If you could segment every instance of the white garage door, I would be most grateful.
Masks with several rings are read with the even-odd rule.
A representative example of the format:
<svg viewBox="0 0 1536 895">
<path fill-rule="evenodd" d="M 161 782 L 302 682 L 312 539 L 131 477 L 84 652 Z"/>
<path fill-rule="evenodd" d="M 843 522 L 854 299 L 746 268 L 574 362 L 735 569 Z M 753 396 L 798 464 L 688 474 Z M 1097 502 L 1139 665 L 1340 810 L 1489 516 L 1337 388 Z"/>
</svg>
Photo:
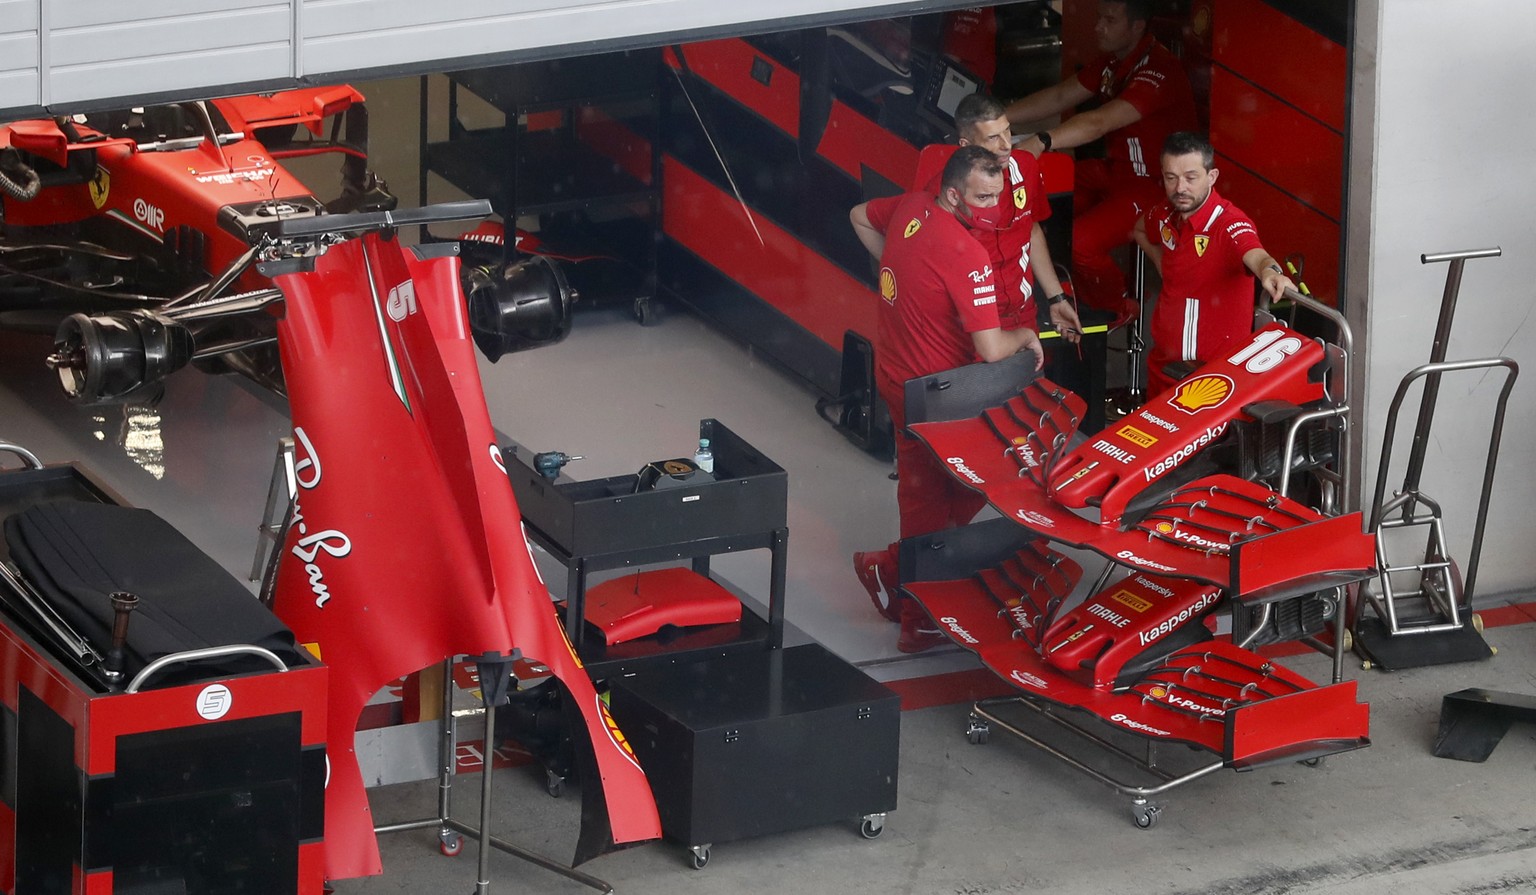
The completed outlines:
<svg viewBox="0 0 1536 895">
<path fill-rule="evenodd" d="M 962 2 L 893 3 L 868 0 L 776 0 L 766 4 L 739 0 L 458 0 L 432 3 L 419 0 L 41 0 L 0 0 L 0 117 L 105 107 L 125 98 L 164 100 L 421 72 L 540 56 L 571 55 L 611 48 L 796 27 L 968 5 Z"/>
</svg>

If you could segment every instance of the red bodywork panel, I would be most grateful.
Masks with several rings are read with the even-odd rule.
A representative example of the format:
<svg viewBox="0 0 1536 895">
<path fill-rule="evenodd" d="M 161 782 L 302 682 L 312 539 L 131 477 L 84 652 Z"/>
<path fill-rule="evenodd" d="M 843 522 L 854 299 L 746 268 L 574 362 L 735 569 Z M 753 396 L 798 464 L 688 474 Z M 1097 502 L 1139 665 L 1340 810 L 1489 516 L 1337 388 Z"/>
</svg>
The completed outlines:
<svg viewBox="0 0 1536 895">
<path fill-rule="evenodd" d="M 602 631 L 607 644 L 611 645 L 655 634 L 664 626 L 686 627 L 691 626 L 736 623 L 741 619 L 741 601 L 716 582 L 687 568 L 675 567 L 640 572 L 608 580 L 587 590 L 585 618 Z"/>
<path fill-rule="evenodd" d="M 611 835 L 594 844 L 585 828 L 577 859 L 593 856 L 608 846 L 660 837 L 659 821 L 647 781 L 569 644 L 533 563 L 487 411 L 459 283 L 457 257 L 420 261 L 397 242 L 371 234 L 334 246 L 316 260 L 314 271 L 275 276 L 287 302 L 277 333 L 292 409 L 298 473 L 297 509 L 280 566 L 274 608 L 279 616 L 332 667 L 329 737 L 332 772 L 326 810 L 327 876 L 335 880 L 380 872 L 370 809 L 352 745 L 360 711 L 374 692 L 396 679 L 457 654 L 508 653 L 514 649 L 547 665 L 567 690 L 595 749 Z"/>
</svg>

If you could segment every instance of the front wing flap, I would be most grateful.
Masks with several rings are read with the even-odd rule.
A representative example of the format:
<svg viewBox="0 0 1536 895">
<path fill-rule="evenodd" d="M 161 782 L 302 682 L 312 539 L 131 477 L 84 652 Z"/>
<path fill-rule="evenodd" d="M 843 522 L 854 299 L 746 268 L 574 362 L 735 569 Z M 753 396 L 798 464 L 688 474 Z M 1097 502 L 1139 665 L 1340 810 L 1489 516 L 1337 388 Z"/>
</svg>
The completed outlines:
<svg viewBox="0 0 1536 895">
<path fill-rule="evenodd" d="M 983 664 L 1026 696 L 1084 710 L 1117 728 L 1153 739 L 1183 742 L 1218 755 L 1234 768 L 1247 769 L 1273 761 L 1312 757 L 1368 746 L 1369 706 L 1357 702 L 1354 681 L 1324 687 L 1251 651 L 1224 641 L 1207 641 L 1178 649 L 1129 688 L 1117 691 L 1094 688 L 1067 676 L 1048 664 L 987 592 L 979 577 L 952 581 L 909 583 L 903 588 L 922 604 L 952 641 L 976 654 Z"/>
<path fill-rule="evenodd" d="M 1310 561 L 1316 554 L 1305 552 L 1291 556 L 1293 565 L 1308 557 L 1296 573 L 1328 573 L 1327 562 L 1353 573 L 1372 567 L 1374 547 L 1368 535 L 1358 535 L 1359 516 L 1340 517 L 1354 521 L 1343 524 L 1257 483 L 1226 474 L 1205 476 L 1175 490 L 1127 527 L 1101 524 L 1057 503 L 1048 493 L 1049 470 L 1075 430 L 1058 386 L 1041 378 L 1021 391 L 1020 396 L 968 420 L 918 424 L 910 427 L 955 478 L 981 493 L 1003 515 L 1048 539 L 1092 550 L 1132 568 L 1167 576 L 1194 579 L 1225 588 L 1234 586 L 1233 545 L 1327 522 L 1340 533 L 1352 523 L 1358 534 L 1328 553 L 1325 564 Z M 1276 549 L 1289 539 L 1276 537 Z"/>
</svg>

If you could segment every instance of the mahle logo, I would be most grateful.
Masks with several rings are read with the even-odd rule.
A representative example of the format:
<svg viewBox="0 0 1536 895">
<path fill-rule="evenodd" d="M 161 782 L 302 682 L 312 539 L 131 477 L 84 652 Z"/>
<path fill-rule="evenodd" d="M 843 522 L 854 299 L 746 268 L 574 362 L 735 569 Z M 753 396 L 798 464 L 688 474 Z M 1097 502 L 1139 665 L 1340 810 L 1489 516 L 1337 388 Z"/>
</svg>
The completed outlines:
<svg viewBox="0 0 1536 895">
<path fill-rule="evenodd" d="M 1229 377 L 1219 374 L 1206 374 L 1185 381 L 1179 384 L 1174 394 L 1169 400 L 1170 404 L 1188 414 L 1194 414 L 1202 410 L 1219 406 L 1224 403 L 1234 390 L 1234 383 Z"/>
</svg>

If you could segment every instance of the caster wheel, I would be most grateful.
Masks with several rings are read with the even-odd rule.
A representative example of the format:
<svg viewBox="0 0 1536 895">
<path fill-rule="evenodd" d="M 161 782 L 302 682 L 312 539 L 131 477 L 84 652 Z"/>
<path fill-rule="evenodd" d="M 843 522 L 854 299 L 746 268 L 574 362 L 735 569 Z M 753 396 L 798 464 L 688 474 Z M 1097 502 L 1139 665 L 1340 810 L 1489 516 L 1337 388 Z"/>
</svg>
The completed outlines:
<svg viewBox="0 0 1536 895">
<path fill-rule="evenodd" d="M 455 857 L 461 853 L 463 848 L 464 840 L 462 836 L 457 834 L 440 834 L 440 842 L 439 846 L 441 854 L 447 857 Z"/>
<path fill-rule="evenodd" d="M 883 831 L 884 819 L 884 815 L 876 815 L 863 818 L 860 825 L 860 834 L 866 839 L 874 839 L 880 836 Z"/>
<path fill-rule="evenodd" d="M 984 745 L 989 741 L 990 727 L 986 721 L 973 714 L 969 719 L 966 733 L 969 743 L 973 745 Z"/>
<path fill-rule="evenodd" d="M 565 780 L 563 776 L 558 774 L 553 771 L 546 771 L 546 792 L 553 798 L 559 798 L 563 795 Z"/>
<path fill-rule="evenodd" d="M 1363 660 L 1361 663 L 1362 670 L 1371 670 L 1373 667 L 1373 663 L 1369 660 Z"/>
<path fill-rule="evenodd" d="M 708 845 L 690 847 L 689 853 L 689 862 L 691 867 L 695 870 L 702 870 L 708 865 L 710 858 L 710 846 Z"/>
<path fill-rule="evenodd" d="M 1346 628 L 1343 634 L 1343 651 L 1347 653 L 1353 651 L 1354 647 L 1354 638 L 1352 632 Z"/>
<path fill-rule="evenodd" d="M 1137 827 L 1144 830 L 1153 828 L 1156 824 L 1161 812 L 1161 807 L 1153 804 L 1133 805 L 1132 812 L 1133 821 Z"/>
<path fill-rule="evenodd" d="M 632 311 L 637 322 L 643 326 L 651 326 L 656 322 L 654 309 L 650 297 L 641 297 L 634 300 Z"/>
<path fill-rule="evenodd" d="M 1300 762 L 1303 766 L 1310 768 L 1317 768 L 1322 766 L 1324 761 L 1323 757 L 1316 757 L 1318 758 L 1307 759 Z"/>
<path fill-rule="evenodd" d="M 1471 616 L 1471 623 L 1474 630 L 1480 634 L 1484 632 L 1484 622 L 1480 613 L 1473 613 Z"/>
</svg>

